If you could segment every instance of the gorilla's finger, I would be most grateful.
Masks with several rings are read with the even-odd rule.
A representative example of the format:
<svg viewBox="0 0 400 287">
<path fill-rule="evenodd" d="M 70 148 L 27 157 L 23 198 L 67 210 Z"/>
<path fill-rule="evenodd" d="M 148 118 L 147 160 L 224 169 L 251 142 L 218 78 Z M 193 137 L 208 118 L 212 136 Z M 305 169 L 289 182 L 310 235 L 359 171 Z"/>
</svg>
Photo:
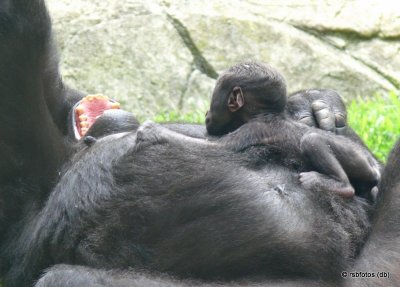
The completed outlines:
<svg viewBox="0 0 400 287">
<path fill-rule="evenodd" d="M 337 135 L 345 135 L 347 130 L 347 122 L 346 115 L 341 112 L 335 111 L 335 122 L 336 130 L 335 130 Z"/>
<path fill-rule="evenodd" d="M 336 128 L 342 128 L 346 126 L 346 117 L 343 113 L 339 112 L 335 112 L 335 124 Z"/>
<path fill-rule="evenodd" d="M 327 131 L 335 132 L 336 127 L 335 122 L 335 115 L 333 111 L 330 108 L 328 104 L 321 100 L 318 100 L 313 102 L 311 106 L 318 126 L 320 128 Z"/>
<path fill-rule="evenodd" d="M 299 117 L 298 121 L 312 127 L 318 126 L 317 125 L 312 114 L 308 113 L 306 114 L 304 114 L 300 116 Z"/>
<path fill-rule="evenodd" d="M 347 129 L 345 125 L 344 127 L 337 127 L 336 130 L 336 134 L 339 135 L 344 135 L 344 137 L 347 133 Z"/>
</svg>

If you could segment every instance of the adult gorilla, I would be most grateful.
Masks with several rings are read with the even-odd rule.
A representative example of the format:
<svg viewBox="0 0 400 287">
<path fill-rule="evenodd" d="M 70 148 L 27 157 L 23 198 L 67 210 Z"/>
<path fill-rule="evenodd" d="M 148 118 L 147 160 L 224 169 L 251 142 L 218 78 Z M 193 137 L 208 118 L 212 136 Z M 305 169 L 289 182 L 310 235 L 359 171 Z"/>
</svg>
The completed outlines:
<svg viewBox="0 0 400 287">
<path fill-rule="evenodd" d="M 219 286 L 312 286 L 368 283 L 385 286 L 399 282 L 399 245 L 396 241 L 400 203 L 397 195 L 400 146 L 393 151 L 382 184 L 378 212 L 372 227 L 372 232 L 356 263 L 357 268 L 373 268 L 364 271 L 390 271 L 391 278 L 374 281 L 341 281 L 340 272 L 345 269 L 350 270 L 352 262 L 365 238 L 368 222 L 366 201 L 360 198 L 343 199 L 326 192 L 314 193 L 300 188 L 296 171 L 291 163 L 281 164 L 273 146 L 253 147 L 238 155 L 218 147 L 211 148 L 204 140 L 190 138 L 153 124 L 146 124 L 137 132 L 118 133 L 103 137 L 88 146 L 81 142 L 75 145 L 68 129 L 68 113 L 82 95 L 64 86 L 58 73 L 58 61 L 54 51 L 49 18 L 42 0 L 5 0 L 0 5 L 0 157 L 0 229 L 2 273 L 6 286 L 32 286 L 46 268 L 53 266 L 36 285 L 41 286 L 213 286 L 220 280 Z M 311 93 L 305 99 L 291 98 L 292 112 L 301 119 L 314 108 L 325 107 L 314 100 L 325 96 Z M 170 128 L 201 137 L 202 132 L 199 127 L 174 126 Z M 318 122 L 326 124 L 320 109 L 315 109 Z M 341 133 L 355 136 L 345 126 Z M 344 112 L 337 103 L 333 102 L 340 112 Z M 172 279 L 165 274 L 176 275 Z M 383 249 L 377 246 L 382 241 Z"/>
</svg>

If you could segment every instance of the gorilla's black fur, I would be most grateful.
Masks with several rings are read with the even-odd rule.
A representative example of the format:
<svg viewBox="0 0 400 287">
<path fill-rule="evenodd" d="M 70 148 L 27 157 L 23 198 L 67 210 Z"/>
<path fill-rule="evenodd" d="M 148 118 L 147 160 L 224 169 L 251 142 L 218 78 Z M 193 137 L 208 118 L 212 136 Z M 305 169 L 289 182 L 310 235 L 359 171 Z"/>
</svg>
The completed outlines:
<svg viewBox="0 0 400 287">
<path fill-rule="evenodd" d="M 368 271 L 391 271 L 391 281 L 383 279 L 375 284 L 397 284 L 400 257 L 397 237 L 399 233 L 399 166 L 400 146 L 395 148 L 383 178 L 377 212 L 365 249 L 360 249 L 369 229 L 368 206 L 362 198 L 345 199 L 323 191 L 317 193 L 302 189 L 291 166 L 279 162 L 270 146 L 254 146 L 239 154 L 208 143 L 202 138 L 205 129 L 197 126 L 169 126 L 180 134 L 151 123 L 146 123 L 136 131 L 101 136 L 95 143 L 88 146 L 82 143 L 74 144 L 68 128 L 68 112 L 83 95 L 64 86 L 58 71 L 58 61 L 52 38 L 50 21 L 42 0 L 5 0 L 0 3 L 0 216 L 1 271 L 7 286 L 33 286 L 46 268 L 50 268 L 36 286 L 217 286 L 255 286 L 321 286 L 353 284 L 352 280 L 341 280 L 341 270 L 352 270 L 354 258 L 356 268 L 376 268 Z M 301 103 L 308 100 L 293 99 Z M 185 137 L 182 133 L 197 137 Z M 368 284 L 364 281 L 355 284 Z"/>
</svg>

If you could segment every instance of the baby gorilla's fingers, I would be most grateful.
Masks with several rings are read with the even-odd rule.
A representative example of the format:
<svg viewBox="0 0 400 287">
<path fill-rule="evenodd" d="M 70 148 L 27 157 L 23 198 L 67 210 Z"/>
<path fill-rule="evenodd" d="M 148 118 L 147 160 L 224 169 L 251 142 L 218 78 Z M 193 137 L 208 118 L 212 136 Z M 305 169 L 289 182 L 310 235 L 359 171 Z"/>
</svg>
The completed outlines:
<svg viewBox="0 0 400 287">
<path fill-rule="evenodd" d="M 308 112 L 305 113 L 305 112 L 298 116 L 298 121 L 309 126 L 316 127 L 316 122 L 315 122 L 313 114 Z"/>
<path fill-rule="evenodd" d="M 346 124 L 347 124 L 346 120 L 346 116 L 342 113 L 338 111 L 335 111 L 335 118 L 336 134 L 341 135 L 345 135 L 346 133 Z"/>
<path fill-rule="evenodd" d="M 316 121 L 319 128 L 327 131 L 334 132 L 336 131 L 336 116 L 327 103 L 322 100 L 316 100 L 311 105 L 314 116 Z"/>
<path fill-rule="evenodd" d="M 342 113 L 338 111 L 335 111 L 335 124 L 336 128 L 344 128 L 346 125 L 346 116 Z"/>
</svg>

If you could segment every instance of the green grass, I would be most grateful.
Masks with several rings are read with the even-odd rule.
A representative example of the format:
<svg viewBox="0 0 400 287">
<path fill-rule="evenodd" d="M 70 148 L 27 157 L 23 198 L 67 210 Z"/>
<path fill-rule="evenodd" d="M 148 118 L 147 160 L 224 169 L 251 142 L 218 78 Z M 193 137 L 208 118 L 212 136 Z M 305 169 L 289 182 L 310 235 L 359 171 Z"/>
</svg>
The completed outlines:
<svg viewBox="0 0 400 287">
<path fill-rule="evenodd" d="M 348 120 L 349 124 L 361 137 L 374 154 L 381 160 L 385 161 L 390 150 L 400 134 L 400 101 L 398 92 L 391 92 L 384 95 L 376 95 L 368 99 L 357 99 L 349 102 L 347 106 L 348 110 Z M 153 120 L 157 122 L 176 122 L 199 123 L 204 123 L 205 111 L 199 111 L 189 112 L 182 114 L 175 111 L 170 111 L 158 114 Z"/>
<path fill-rule="evenodd" d="M 349 124 L 360 136 L 371 150 L 380 160 L 385 161 L 387 156 L 400 134 L 400 101 L 398 92 L 391 92 L 384 95 L 376 95 L 369 99 L 360 99 L 354 100 L 347 105 L 348 111 L 348 120 Z"/>
</svg>

